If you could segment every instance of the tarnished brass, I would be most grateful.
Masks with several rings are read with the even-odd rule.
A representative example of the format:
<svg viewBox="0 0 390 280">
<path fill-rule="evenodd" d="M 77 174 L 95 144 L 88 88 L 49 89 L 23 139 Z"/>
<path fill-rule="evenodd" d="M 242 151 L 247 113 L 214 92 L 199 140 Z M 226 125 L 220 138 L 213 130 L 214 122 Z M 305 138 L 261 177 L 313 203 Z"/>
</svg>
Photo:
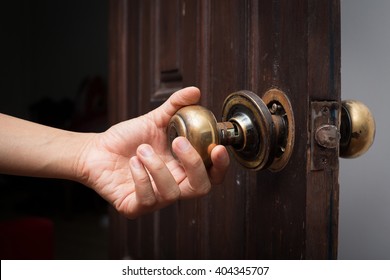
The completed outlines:
<svg viewBox="0 0 390 280">
<path fill-rule="evenodd" d="M 370 148 L 374 141 L 375 135 L 375 121 L 371 112 L 367 106 L 360 102 L 355 100 L 344 100 L 342 103 L 341 118 L 340 131 L 341 135 L 340 146 L 340 157 L 347 158 L 355 158 L 365 153 Z"/>
<path fill-rule="evenodd" d="M 275 153 L 275 157 L 269 169 L 273 171 L 278 171 L 284 168 L 288 162 L 291 156 L 293 150 L 295 139 L 295 125 L 293 112 L 291 104 L 287 96 L 281 90 L 275 89 L 271 89 L 265 93 L 262 99 L 266 104 L 270 111 L 272 115 L 273 121 L 275 128 L 275 135 L 279 136 L 276 138 Z"/>
<path fill-rule="evenodd" d="M 249 91 L 240 91 L 231 94 L 225 99 L 222 110 L 222 122 L 217 122 L 213 114 L 205 108 L 200 106 L 188 106 L 181 109 L 172 118 L 168 127 L 168 134 L 170 143 L 178 136 L 183 136 L 189 139 L 202 158 L 207 167 L 211 165 L 210 153 L 213 147 L 218 144 L 226 145 L 239 163 L 250 170 L 259 170 L 267 168 L 274 171 L 282 169 L 290 157 L 294 141 L 294 124 L 291 106 L 287 98 L 281 91 L 272 90 L 265 95 L 266 103 L 254 93 Z"/>
<path fill-rule="evenodd" d="M 311 114 L 310 119 L 310 168 L 312 171 L 317 170 L 338 170 L 339 166 L 339 162 L 338 158 L 339 154 L 339 145 L 340 135 L 339 131 L 340 115 L 340 102 L 336 101 L 310 101 L 310 110 Z"/>
<path fill-rule="evenodd" d="M 315 132 L 314 136 L 317 143 L 320 146 L 328 149 L 332 149 L 337 148 L 338 145 L 339 147 L 340 134 L 338 128 L 334 125 L 327 124 L 320 126 Z"/>
<path fill-rule="evenodd" d="M 243 136 L 243 140 L 240 146 L 230 146 L 229 149 L 239 163 L 248 169 L 257 170 L 265 169 L 272 163 L 274 150 L 273 148 L 275 141 L 275 132 L 273 129 L 273 122 L 271 114 L 262 99 L 252 92 L 248 91 L 241 91 L 230 94 L 225 100 L 222 109 L 222 121 L 229 121 L 241 128 Z"/>
<path fill-rule="evenodd" d="M 288 97 L 281 91 L 277 89 L 271 89 L 261 98 L 249 91 L 239 91 L 231 94 L 225 99 L 222 109 L 222 122 L 218 122 L 212 112 L 201 106 L 195 105 L 182 108 L 172 117 L 168 126 L 168 135 L 170 144 L 177 136 L 184 136 L 188 139 L 200 155 L 207 168 L 212 164 L 210 156 L 212 149 L 219 144 L 227 146 L 238 162 L 246 168 L 253 170 L 268 169 L 272 171 L 278 171 L 284 168 L 290 159 L 293 150 L 295 138 L 295 127 L 293 111 Z M 311 102 L 312 109 L 311 126 L 312 133 L 311 150 L 311 170 L 318 170 L 335 166 L 331 156 L 327 157 L 327 150 L 336 150 L 339 146 L 340 156 L 346 158 L 358 157 L 367 151 L 373 143 L 375 135 L 375 121 L 369 109 L 359 101 L 351 100 L 342 101 L 340 128 L 338 130 L 339 110 L 339 102 Z"/>
<path fill-rule="evenodd" d="M 202 106 L 196 105 L 191 106 L 187 106 L 180 109 L 171 119 L 168 126 L 168 135 L 171 149 L 172 148 L 171 144 L 174 139 L 179 136 L 183 136 L 187 138 L 200 155 L 206 166 L 210 166 L 211 162 L 210 155 L 212 148 L 219 144 L 219 137 L 217 127 L 217 122 L 212 112 Z M 174 156 L 176 155 L 172 152 Z"/>
</svg>

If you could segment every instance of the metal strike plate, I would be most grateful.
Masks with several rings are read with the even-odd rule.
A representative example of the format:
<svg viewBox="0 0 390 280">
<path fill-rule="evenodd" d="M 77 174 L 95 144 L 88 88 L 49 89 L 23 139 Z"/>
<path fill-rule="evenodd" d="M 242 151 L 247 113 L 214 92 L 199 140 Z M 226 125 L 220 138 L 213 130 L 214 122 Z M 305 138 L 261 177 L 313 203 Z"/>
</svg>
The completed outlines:
<svg viewBox="0 0 390 280">
<path fill-rule="evenodd" d="M 312 101 L 311 106 L 311 170 L 326 170 L 324 169 L 332 170 L 338 168 L 339 144 L 340 138 L 339 126 L 340 112 L 340 104 L 335 101 Z"/>
</svg>

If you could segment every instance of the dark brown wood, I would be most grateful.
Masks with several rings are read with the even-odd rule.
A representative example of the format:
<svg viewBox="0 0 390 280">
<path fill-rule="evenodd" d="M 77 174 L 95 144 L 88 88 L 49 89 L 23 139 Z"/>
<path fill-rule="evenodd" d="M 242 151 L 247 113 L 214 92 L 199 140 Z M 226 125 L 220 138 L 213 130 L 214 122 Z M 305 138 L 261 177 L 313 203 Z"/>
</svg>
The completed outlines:
<svg viewBox="0 0 390 280">
<path fill-rule="evenodd" d="M 309 17 L 308 24 L 308 64 L 308 89 L 311 101 L 318 100 L 328 100 L 340 102 L 340 89 L 341 85 L 340 64 L 340 5 L 338 1 L 309 1 L 308 12 L 311 15 L 315 13 L 316 17 Z M 338 218 L 339 187 L 338 182 L 338 161 L 336 161 L 337 167 L 318 171 L 308 171 L 307 196 L 306 203 L 309 207 L 306 213 L 306 222 L 307 226 L 306 233 L 306 258 L 315 259 L 332 259 L 337 258 Z M 338 149 L 334 150 L 328 149 L 329 156 L 338 159 Z"/>
<path fill-rule="evenodd" d="M 111 227 L 119 241 L 113 241 L 113 258 L 200 259 L 323 259 L 337 258 L 338 191 L 338 158 L 337 149 L 327 151 L 336 163 L 334 167 L 321 170 L 312 170 L 310 163 L 310 102 L 323 100 L 340 101 L 340 13 L 338 0 L 298 1 L 235 0 L 193 1 L 176 0 L 156 1 L 147 0 L 137 1 L 113 0 L 110 5 L 110 79 L 111 111 L 118 110 L 112 121 L 144 113 L 159 105 L 173 92 L 179 88 L 191 85 L 197 85 L 202 91 L 202 104 L 212 110 L 219 119 L 224 99 L 229 93 L 243 89 L 251 90 L 260 96 L 273 86 L 285 92 L 289 97 L 294 111 L 296 138 L 293 154 L 285 169 L 275 174 L 269 171 L 251 172 L 238 166 L 233 160 L 224 185 L 214 187 L 210 195 L 196 200 L 180 201 L 165 209 L 127 223 L 113 214 L 114 221 L 121 220 Z M 119 251 L 120 245 L 126 246 L 127 250 Z"/>
</svg>

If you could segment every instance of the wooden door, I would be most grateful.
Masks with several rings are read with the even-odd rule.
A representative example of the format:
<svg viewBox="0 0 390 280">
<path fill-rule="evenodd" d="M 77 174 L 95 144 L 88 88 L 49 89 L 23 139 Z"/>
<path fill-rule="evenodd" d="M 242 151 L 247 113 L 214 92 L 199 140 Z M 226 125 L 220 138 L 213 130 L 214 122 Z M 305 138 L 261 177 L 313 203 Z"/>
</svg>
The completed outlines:
<svg viewBox="0 0 390 280">
<path fill-rule="evenodd" d="M 270 88 L 278 88 L 289 96 L 294 111 L 296 140 L 292 156 L 286 167 L 280 172 L 261 171 L 257 172 L 245 170 L 233 161 L 223 186 L 214 187 L 210 194 L 202 198 L 189 201 L 180 201 L 165 209 L 130 222 L 111 212 L 111 258 L 192 259 L 324 259 L 337 258 L 338 205 L 338 148 L 325 150 L 321 168 L 313 168 L 311 113 L 312 102 L 325 100 L 339 103 L 340 96 L 340 5 L 338 0 L 299 0 L 295 1 L 269 0 L 141 0 L 137 1 L 111 0 L 110 5 L 110 78 L 111 122 L 115 122 L 142 114 L 161 104 L 171 93 L 180 88 L 191 85 L 199 86 L 202 93 L 201 104 L 213 111 L 217 117 L 221 116 L 222 103 L 228 94 L 243 89 L 250 90 L 261 96 Z"/>
</svg>

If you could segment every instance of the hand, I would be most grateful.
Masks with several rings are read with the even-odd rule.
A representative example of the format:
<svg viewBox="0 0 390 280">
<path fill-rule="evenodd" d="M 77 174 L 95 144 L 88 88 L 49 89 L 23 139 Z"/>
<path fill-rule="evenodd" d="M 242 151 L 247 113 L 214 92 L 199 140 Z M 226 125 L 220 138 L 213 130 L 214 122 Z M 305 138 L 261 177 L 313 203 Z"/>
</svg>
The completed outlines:
<svg viewBox="0 0 390 280">
<path fill-rule="evenodd" d="M 229 156 L 224 146 L 217 146 L 211 151 L 212 167 L 207 171 L 201 158 L 185 137 L 178 137 L 173 142 L 172 147 L 181 163 L 174 159 L 170 151 L 166 131 L 169 120 L 181 107 L 198 103 L 201 94 L 197 88 L 191 87 L 176 92 L 161 106 L 145 115 L 117 124 L 105 132 L 94 136 L 85 147 L 78 161 L 77 165 L 82 178 L 81 182 L 89 186 L 109 202 L 122 214 L 131 218 L 162 208 L 179 199 L 192 198 L 207 194 L 211 188 L 211 184 L 221 184 L 229 164 Z"/>
</svg>

